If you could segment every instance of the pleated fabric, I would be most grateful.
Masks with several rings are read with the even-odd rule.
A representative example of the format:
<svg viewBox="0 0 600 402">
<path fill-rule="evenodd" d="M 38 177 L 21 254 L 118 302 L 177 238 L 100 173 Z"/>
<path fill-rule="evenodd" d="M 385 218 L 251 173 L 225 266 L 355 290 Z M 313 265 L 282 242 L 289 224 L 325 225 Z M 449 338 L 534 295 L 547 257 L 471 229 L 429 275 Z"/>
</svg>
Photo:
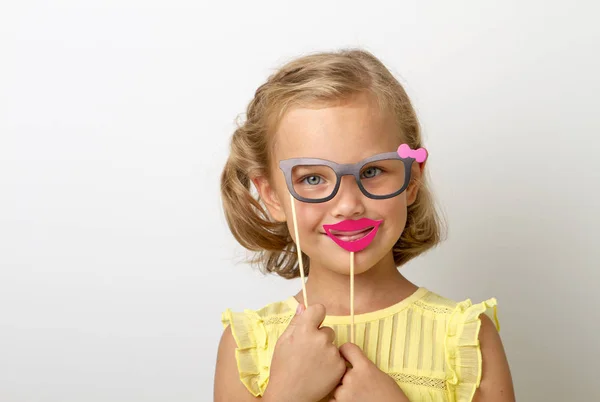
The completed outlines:
<svg viewBox="0 0 600 402">
<path fill-rule="evenodd" d="M 424 288 L 420 288 L 414 293 L 397 304 L 372 312 L 355 315 L 355 342 L 378 368 L 392 377 L 410 400 L 438 402 L 470 402 L 481 380 L 482 361 L 478 338 L 482 313 L 489 315 L 499 331 L 497 315 L 496 299 L 492 298 L 475 305 L 468 299 L 459 303 L 436 294 Z M 247 310 L 236 312 L 226 309 L 222 314 L 221 321 L 224 328 L 230 325 L 237 346 L 236 355 L 240 379 L 253 396 L 262 396 L 268 384 L 270 364 L 277 340 L 284 331 L 295 313 L 298 303 L 293 296 L 285 300 L 269 304 L 258 310 Z M 326 316 L 323 325 L 333 328 L 336 334 L 334 342 L 338 347 L 351 340 L 351 316 Z"/>
</svg>

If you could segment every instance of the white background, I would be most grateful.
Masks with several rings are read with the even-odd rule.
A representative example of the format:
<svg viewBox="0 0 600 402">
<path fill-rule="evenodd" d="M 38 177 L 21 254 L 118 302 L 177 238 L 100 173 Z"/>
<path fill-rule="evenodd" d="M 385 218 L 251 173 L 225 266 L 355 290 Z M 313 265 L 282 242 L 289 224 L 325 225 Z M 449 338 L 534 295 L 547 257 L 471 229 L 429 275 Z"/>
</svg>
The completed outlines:
<svg viewBox="0 0 600 402">
<path fill-rule="evenodd" d="M 597 3 L 578 1 L 364 1 L 241 2 L 88 0 L 3 2 L 0 17 L 0 402 L 212 401 L 214 367 L 223 309 L 257 308 L 297 292 L 300 281 L 265 277 L 240 262 L 244 253 L 227 230 L 219 198 L 219 179 L 237 114 L 243 113 L 255 90 L 276 68 L 296 55 L 345 47 L 363 47 L 381 58 L 406 87 L 418 111 L 431 157 L 428 165 L 434 189 L 450 225 L 449 238 L 443 245 L 402 268 L 408 277 L 419 284 L 453 299 L 497 297 L 504 340 L 519 401 L 600 401 L 598 328 L 599 290 L 599 95 L 600 47 Z"/>
</svg>

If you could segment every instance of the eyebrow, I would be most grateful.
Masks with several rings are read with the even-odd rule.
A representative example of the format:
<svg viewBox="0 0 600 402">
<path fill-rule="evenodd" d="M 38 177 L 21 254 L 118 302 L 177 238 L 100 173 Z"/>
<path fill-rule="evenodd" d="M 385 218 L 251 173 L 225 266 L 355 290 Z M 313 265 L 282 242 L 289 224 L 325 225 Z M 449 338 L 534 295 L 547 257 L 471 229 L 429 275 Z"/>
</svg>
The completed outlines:
<svg viewBox="0 0 600 402">
<path fill-rule="evenodd" d="M 312 157 L 297 157 L 282 159 L 283 160 L 306 160 L 323 161 L 341 166 L 344 165 L 350 166 L 360 164 L 366 161 L 375 157 L 382 157 L 382 160 L 387 159 L 396 159 L 400 156 L 394 150 L 389 152 L 382 152 L 373 154 L 362 159 L 356 162 L 344 163 L 337 162 L 326 158 Z M 387 154 L 387 158 L 383 157 Z"/>
</svg>

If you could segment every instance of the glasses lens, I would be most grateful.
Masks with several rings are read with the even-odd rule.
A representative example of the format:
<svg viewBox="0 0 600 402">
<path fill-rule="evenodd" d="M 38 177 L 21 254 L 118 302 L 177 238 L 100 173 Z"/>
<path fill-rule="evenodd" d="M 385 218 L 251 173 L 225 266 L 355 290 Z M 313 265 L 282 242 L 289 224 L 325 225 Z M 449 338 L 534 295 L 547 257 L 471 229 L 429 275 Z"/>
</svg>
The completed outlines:
<svg viewBox="0 0 600 402">
<path fill-rule="evenodd" d="M 334 170 L 327 166 L 323 165 L 296 165 L 292 170 L 292 182 L 296 193 L 302 197 L 315 200 L 325 198 L 332 194 L 335 187 L 337 178 Z"/>
<path fill-rule="evenodd" d="M 365 165 L 362 169 L 360 175 L 362 185 L 368 193 L 378 196 L 386 196 L 397 192 L 405 185 L 405 167 L 403 161 L 396 159 L 378 161 Z"/>
</svg>

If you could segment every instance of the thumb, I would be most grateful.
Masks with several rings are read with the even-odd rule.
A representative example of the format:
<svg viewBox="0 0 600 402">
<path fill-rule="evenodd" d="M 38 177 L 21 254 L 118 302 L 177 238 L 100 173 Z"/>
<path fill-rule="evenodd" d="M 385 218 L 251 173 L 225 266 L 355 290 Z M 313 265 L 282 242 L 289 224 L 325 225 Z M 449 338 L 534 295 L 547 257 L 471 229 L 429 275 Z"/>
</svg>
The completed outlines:
<svg viewBox="0 0 600 402">
<path fill-rule="evenodd" d="M 289 324 L 289 326 L 293 326 L 296 325 L 299 319 L 299 317 L 306 309 L 306 308 L 302 303 L 298 304 L 295 314 Z"/>
<path fill-rule="evenodd" d="M 347 342 L 340 346 L 339 351 L 343 358 L 346 360 L 355 368 L 359 366 L 367 364 L 372 362 L 368 358 L 360 348 L 360 347 L 353 343 Z"/>
</svg>

